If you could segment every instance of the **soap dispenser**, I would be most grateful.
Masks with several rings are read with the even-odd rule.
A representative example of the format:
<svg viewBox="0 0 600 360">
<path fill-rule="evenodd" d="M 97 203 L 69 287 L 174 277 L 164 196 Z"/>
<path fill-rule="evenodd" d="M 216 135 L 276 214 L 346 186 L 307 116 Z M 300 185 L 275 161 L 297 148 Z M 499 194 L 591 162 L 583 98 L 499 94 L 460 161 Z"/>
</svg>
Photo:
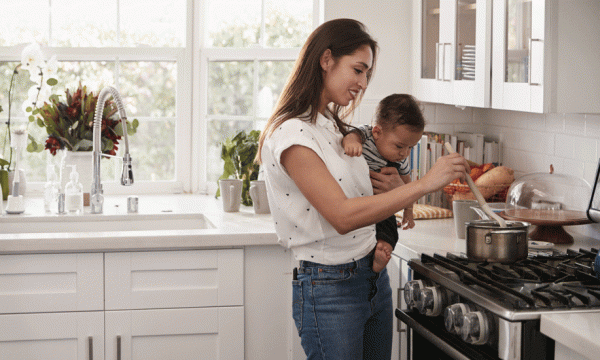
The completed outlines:
<svg viewBox="0 0 600 360">
<path fill-rule="evenodd" d="M 58 212 L 57 203 L 58 199 L 58 195 L 60 191 L 60 186 L 58 182 L 57 176 L 54 165 L 48 164 L 46 169 L 47 181 L 44 187 L 44 207 L 46 212 Z"/>
<path fill-rule="evenodd" d="M 70 181 L 66 184 L 65 189 L 65 209 L 67 213 L 72 214 L 83 214 L 83 187 L 79 180 L 79 175 L 76 169 L 76 165 L 69 165 L 72 169 L 70 175 Z"/>
</svg>

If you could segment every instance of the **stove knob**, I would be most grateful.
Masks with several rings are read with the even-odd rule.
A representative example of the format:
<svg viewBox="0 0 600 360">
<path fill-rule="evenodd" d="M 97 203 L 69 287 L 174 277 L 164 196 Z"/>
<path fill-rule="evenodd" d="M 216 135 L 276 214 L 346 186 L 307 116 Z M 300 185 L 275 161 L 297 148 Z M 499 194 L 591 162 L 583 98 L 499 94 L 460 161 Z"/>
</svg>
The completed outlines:
<svg viewBox="0 0 600 360">
<path fill-rule="evenodd" d="M 431 286 L 420 290 L 417 301 L 415 302 L 415 306 L 419 311 L 421 313 L 428 316 L 436 316 L 441 315 L 443 309 L 446 302 L 446 298 L 445 294 L 439 287 Z"/>
<path fill-rule="evenodd" d="M 418 299 L 419 293 L 420 290 L 426 286 L 422 280 L 413 280 L 407 282 L 404 287 L 404 297 L 406 304 L 408 308 L 415 308 L 415 303 Z"/>
<path fill-rule="evenodd" d="M 490 327 L 488 318 L 484 313 L 477 311 L 475 312 L 469 312 L 463 316 L 463 324 L 461 327 L 461 336 L 464 341 L 476 345 L 481 345 L 487 343 L 489 336 L 489 331 Z"/>
<path fill-rule="evenodd" d="M 463 323 L 463 316 L 471 310 L 468 304 L 461 303 L 457 303 L 447 307 L 444 311 L 444 320 L 446 329 L 450 332 L 456 334 L 460 334 L 460 328 Z"/>
</svg>

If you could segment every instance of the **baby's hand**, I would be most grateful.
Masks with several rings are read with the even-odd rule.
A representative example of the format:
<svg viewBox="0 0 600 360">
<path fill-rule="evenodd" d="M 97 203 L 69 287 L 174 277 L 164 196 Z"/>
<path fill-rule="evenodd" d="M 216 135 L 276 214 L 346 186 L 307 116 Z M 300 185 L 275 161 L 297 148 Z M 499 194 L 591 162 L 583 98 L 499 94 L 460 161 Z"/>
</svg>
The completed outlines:
<svg viewBox="0 0 600 360">
<path fill-rule="evenodd" d="M 360 156 L 362 153 L 362 144 L 355 142 L 348 141 L 344 146 L 345 153 L 349 156 L 354 157 Z"/>
<path fill-rule="evenodd" d="M 403 230 L 410 229 L 414 228 L 415 224 L 414 219 L 412 208 L 406 208 L 403 213 L 401 226 Z"/>
</svg>

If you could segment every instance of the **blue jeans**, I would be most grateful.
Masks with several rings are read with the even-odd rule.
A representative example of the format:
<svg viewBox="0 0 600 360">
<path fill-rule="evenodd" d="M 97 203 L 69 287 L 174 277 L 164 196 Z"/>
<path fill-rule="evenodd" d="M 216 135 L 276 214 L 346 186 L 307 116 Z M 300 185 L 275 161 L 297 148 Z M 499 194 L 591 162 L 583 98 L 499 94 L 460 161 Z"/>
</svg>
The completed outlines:
<svg viewBox="0 0 600 360">
<path fill-rule="evenodd" d="M 595 261 L 593 266 L 593 270 L 596 272 L 596 276 L 599 280 L 600 278 L 600 251 L 596 256 Z"/>
<path fill-rule="evenodd" d="M 393 309 L 389 277 L 386 269 L 379 273 L 372 272 L 372 255 L 354 262 L 340 265 L 324 265 L 300 260 L 297 280 L 293 280 L 293 317 L 301 339 L 301 343 L 308 360 L 360 360 L 364 359 L 389 360 L 391 356 L 393 325 Z"/>
</svg>

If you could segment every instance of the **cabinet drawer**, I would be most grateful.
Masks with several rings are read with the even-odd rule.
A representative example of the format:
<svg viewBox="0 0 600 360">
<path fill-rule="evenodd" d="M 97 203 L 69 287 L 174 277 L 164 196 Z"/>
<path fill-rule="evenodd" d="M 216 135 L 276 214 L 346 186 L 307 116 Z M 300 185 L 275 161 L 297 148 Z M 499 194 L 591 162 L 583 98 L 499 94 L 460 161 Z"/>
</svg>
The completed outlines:
<svg viewBox="0 0 600 360">
<path fill-rule="evenodd" d="M 24 255 L 0 255 L 0 313 L 23 313 L 103 310 L 103 253 L 93 254 L 46 254 Z"/>
<path fill-rule="evenodd" d="M 221 308 L 215 307 L 207 308 L 111 311 L 106 311 L 106 359 L 120 359 L 116 354 L 121 354 L 120 360 L 181 360 L 196 359 L 219 360 L 236 360 L 244 358 L 244 308 L 239 306 Z"/>
<path fill-rule="evenodd" d="M 35 360 L 41 359 L 48 360 L 77 360 L 104 359 L 104 312 L 99 311 L 91 312 L 77 312 L 33 314 L 0 315 L 0 359 Z"/>
<path fill-rule="evenodd" d="M 132 309 L 146 309 L 243 305 L 243 249 L 229 249 L 225 250 L 211 250 L 109 253 L 105 254 L 105 310 Z"/>
</svg>

